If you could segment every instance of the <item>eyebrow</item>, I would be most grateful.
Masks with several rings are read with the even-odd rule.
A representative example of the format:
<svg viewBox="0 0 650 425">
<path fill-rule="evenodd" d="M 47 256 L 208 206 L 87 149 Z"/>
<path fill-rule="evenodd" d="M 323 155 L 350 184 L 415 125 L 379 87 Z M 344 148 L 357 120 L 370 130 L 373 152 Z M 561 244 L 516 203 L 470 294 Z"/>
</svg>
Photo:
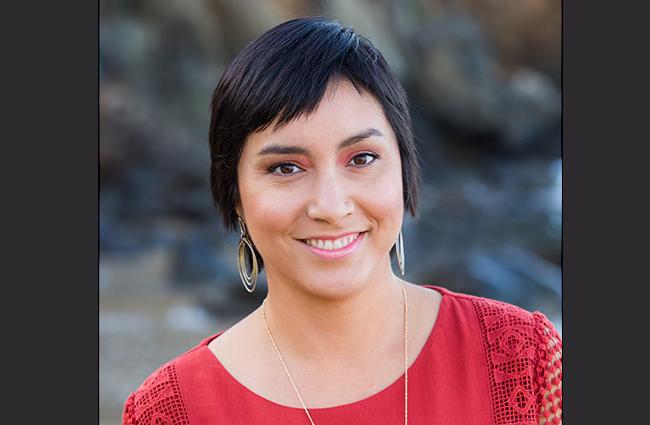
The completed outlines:
<svg viewBox="0 0 650 425">
<path fill-rule="evenodd" d="M 309 155 L 310 151 L 306 148 L 299 146 L 282 145 L 274 144 L 270 144 L 257 153 L 256 156 L 272 154 L 294 154 Z M 347 138 L 340 142 L 337 148 L 338 151 L 348 146 L 352 145 L 370 137 L 373 136 L 383 137 L 383 133 L 377 129 L 373 128 L 368 128 L 368 129 Z"/>
</svg>

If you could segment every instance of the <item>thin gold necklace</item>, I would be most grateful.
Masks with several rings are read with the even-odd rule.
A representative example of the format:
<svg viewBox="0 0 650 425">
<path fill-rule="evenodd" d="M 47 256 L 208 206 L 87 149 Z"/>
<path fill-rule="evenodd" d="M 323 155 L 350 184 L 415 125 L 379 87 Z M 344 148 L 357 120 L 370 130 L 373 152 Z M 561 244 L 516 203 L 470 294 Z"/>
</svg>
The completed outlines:
<svg viewBox="0 0 650 425">
<path fill-rule="evenodd" d="M 408 425 L 408 346 L 407 342 L 408 330 L 408 307 L 406 294 L 403 283 L 400 281 L 400 287 L 403 293 L 404 315 L 404 378 L 405 382 L 404 403 L 404 420 L 405 425 Z M 284 360 L 270 331 L 267 321 L 265 311 L 265 307 L 266 297 L 262 304 L 262 313 L 267 333 L 280 360 L 299 400 L 311 424 L 311 425 L 315 425 L 313 420 L 299 392 Z"/>
</svg>

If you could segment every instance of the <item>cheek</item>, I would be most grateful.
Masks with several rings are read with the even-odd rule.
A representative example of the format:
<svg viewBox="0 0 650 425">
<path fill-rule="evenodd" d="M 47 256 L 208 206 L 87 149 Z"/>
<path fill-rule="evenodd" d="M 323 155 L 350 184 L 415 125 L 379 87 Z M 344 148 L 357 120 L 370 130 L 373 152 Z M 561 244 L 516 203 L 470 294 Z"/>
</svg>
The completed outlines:
<svg viewBox="0 0 650 425">
<path fill-rule="evenodd" d="M 294 192 L 278 190 L 272 190 L 260 184 L 252 184 L 242 187 L 241 194 L 244 211 L 249 231 L 257 247 L 262 251 L 269 244 L 276 244 L 278 235 L 287 233 L 300 210 L 300 195 Z"/>
<path fill-rule="evenodd" d="M 398 232 L 402 223 L 404 207 L 403 198 L 401 169 L 391 167 L 391 170 L 384 170 L 373 179 L 365 184 L 359 187 L 356 198 L 358 199 L 360 208 L 373 219 L 378 227 L 392 233 L 393 231 Z"/>
</svg>

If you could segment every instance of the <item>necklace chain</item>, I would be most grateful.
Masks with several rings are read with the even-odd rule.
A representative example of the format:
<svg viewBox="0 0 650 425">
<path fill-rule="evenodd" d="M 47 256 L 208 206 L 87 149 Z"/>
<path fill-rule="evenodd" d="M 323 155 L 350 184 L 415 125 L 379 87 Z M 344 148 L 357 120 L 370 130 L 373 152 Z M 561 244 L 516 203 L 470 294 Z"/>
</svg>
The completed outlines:
<svg viewBox="0 0 650 425">
<path fill-rule="evenodd" d="M 400 281 L 400 287 L 403 294 L 404 316 L 404 384 L 405 388 L 404 397 L 404 420 L 405 425 L 408 425 L 408 341 L 408 307 L 407 298 L 403 283 Z M 266 317 L 265 308 L 266 297 L 262 304 L 262 315 L 265 323 L 266 331 L 287 375 L 296 394 L 311 424 L 311 425 L 315 425 L 313 420 L 304 402 L 290 373 L 285 361 L 280 352 L 269 328 Z"/>
</svg>

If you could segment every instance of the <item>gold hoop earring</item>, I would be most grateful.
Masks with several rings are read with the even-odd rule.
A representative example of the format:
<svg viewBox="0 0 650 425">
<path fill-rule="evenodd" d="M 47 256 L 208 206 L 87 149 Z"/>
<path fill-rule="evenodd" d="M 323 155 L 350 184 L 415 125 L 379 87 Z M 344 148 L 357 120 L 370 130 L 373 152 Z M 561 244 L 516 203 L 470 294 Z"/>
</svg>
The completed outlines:
<svg viewBox="0 0 650 425">
<path fill-rule="evenodd" d="M 400 229 L 398 237 L 395 243 L 395 248 L 397 257 L 397 261 L 400 269 L 401 275 L 404 276 L 405 272 L 405 267 L 404 246 L 402 232 Z"/>
<path fill-rule="evenodd" d="M 248 237 L 245 224 L 241 217 L 238 216 L 238 220 L 240 229 L 240 236 L 241 238 L 239 243 L 238 258 L 238 270 L 243 284 L 246 290 L 251 293 L 255 290 L 258 274 L 258 264 L 256 255 L 251 242 Z M 245 259 L 246 249 L 247 247 L 250 254 L 252 269 L 250 273 L 246 270 L 246 261 Z"/>
</svg>

